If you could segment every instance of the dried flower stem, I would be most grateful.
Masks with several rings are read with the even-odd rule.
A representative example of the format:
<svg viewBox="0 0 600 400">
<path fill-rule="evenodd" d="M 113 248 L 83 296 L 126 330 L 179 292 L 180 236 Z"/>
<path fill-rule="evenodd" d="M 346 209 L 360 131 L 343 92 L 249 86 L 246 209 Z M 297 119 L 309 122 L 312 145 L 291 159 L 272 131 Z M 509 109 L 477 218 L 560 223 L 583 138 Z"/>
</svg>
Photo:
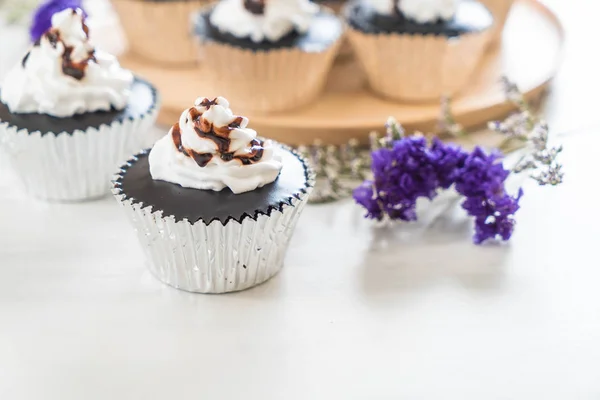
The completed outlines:
<svg viewBox="0 0 600 400">
<path fill-rule="evenodd" d="M 354 139 L 341 146 L 332 145 L 324 146 L 322 142 L 318 140 L 310 146 L 299 146 L 298 150 L 310 163 L 317 173 L 317 183 L 309 201 L 313 203 L 322 203 L 335 201 L 350 196 L 354 187 L 368 176 L 370 169 L 370 161 L 367 149 L 360 149 L 358 141 Z"/>
<path fill-rule="evenodd" d="M 501 79 L 506 98 L 517 106 L 518 111 L 502 121 L 494 121 L 487 124 L 492 131 L 502 134 L 505 138 L 499 149 L 505 152 L 514 146 L 515 140 L 518 144 L 517 148 L 529 148 L 530 152 L 521 157 L 512 169 L 513 174 L 529 171 L 530 177 L 540 185 L 550 185 L 554 186 L 563 182 L 563 165 L 558 162 L 558 155 L 562 150 L 562 146 L 554 147 L 549 146 L 549 127 L 545 121 L 536 117 L 532 111 L 531 107 L 515 83 L 511 82 L 506 76 Z"/>
</svg>

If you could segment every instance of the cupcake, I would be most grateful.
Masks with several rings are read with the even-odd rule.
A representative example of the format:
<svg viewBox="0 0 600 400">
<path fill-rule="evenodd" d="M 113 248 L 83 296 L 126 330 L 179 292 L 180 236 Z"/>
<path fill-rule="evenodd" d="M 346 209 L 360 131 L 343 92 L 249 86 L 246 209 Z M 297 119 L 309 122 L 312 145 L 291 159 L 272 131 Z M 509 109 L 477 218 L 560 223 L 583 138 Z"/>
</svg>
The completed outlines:
<svg viewBox="0 0 600 400">
<path fill-rule="evenodd" d="M 194 106 L 184 111 L 179 120 L 164 138 L 160 139 L 151 150 L 139 153 L 123 166 L 115 178 L 113 192 L 129 216 L 145 252 L 150 271 L 160 280 L 182 290 L 206 293 L 222 293 L 246 289 L 266 281 L 282 268 L 286 250 L 298 218 L 314 185 L 314 175 L 304 159 L 288 148 L 257 137 L 256 131 L 248 128 L 248 118 L 233 115 L 226 98 L 198 98 Z"/>
<path fill-rule="evenodd" d="M 484 5 L 474 0 L 358 0 L 349 4 L 344 11 L 348 27 L 348 36 L 357 56 L 367 75 L 370 86 L 375 93 L 394 100 L 423 102 L 428 101 L 438 101 L 441 97 L 454 95 L 465 86 L 475 71 L 490 39 L 493 18 Z"/>
<path fill-rule="evenodd" d="M 342 10 L 342 8 L 346 2 L 346 0 L 313 0 L 313 2 L 322 5 L 331 9 L 338 13 Z"/>
<path fill-rule="evenodd" d="M 223 0 L 215 6 L 203 10 L 195 15 L 193 23 L 199 46 L 200 56 L 204 61 L 203 70 L 216 88 L 230 98 L 242 109 L 260 112 L 270 112 L 286 110 L 305 105 L 314 100 L 322 90 L 338 49 L 343 31 L 342 23 L 334 13 L 306 0 Z"/>
<path fill-rule="evenodd" d="M 0 91 L 0 142 L 9 162 L 27 191 L 37 198 L 56 201 L 74 201 L 100 197 L 110 192 L 110 178 L 115 167 L 134 151 L 148 145 L 148 129 L 153 125 L 157 110 L 157 95 L 153 86 L 122 68 L 114 57 L 95 49 L 89 41 L 87 28 L 80 10 L 66 9 L 52 16 L 52 25 L 31 48 L 18 64 L 8 73 Z"/>
<path fill-rule="evenodd" d="M 485 4 L 492 13 L 494 17 L 494 25 L 493 29 L 492 38 L 493 43 L 497 43 L 501 39 L 503 31 L 511 9 L 514 3 L 514 0 L 482 0 L 483 4 Z"/>
<path fill-rule="evenodd" d="M 112 0 L 124 30 L 128 39 L 129 49 L 131 53 L 149 61 L 167 66 L 193 65 L 197 59 L 197 53 L 190 32 L 190 17 L 193 12 L 209 3 L 209 0 Z"/>
<path fill-rule="evenodd" d="M 347 2 L 347 0 L 311 0 L 315 3 L 333 10 L 336 14 L 340 14 L 344 6 Z M 348 59 L 353 55 L 352 48 L 346 38 L 343 39 L 338 52 L 338 60 Z"/>
</svg>

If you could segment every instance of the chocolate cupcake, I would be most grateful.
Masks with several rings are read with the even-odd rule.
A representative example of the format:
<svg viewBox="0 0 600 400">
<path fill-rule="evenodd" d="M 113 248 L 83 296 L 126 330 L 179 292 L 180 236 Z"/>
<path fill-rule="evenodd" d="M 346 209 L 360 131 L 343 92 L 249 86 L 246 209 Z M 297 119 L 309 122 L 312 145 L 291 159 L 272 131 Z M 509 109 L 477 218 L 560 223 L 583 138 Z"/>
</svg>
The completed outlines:
<svg viewBox="0 0 600 400">
<path fill-rule="evenodd" d="M 192 65 L 197 61 L 197 53 L 190 32 L 190 17 L 192 13 L 211 2 L 210 0 L 112 0 L 128 39 L 130 52 L 149 61 L 167 66 Z"/>
<path fill-rule="evenodd" d="M 347 1 L 345 0 L 313 0 L 313 2 L 331 9 L 338 13 L 340 12 Z"/>
<path fill-rule="evenodd" d="M 281 269 L 288 244 L 299 216 L 314 185 L 314 175 L 304 159 L 288 148 L 257 137 L 257 133 L 247 127 L 248 119 L 233 114 L 226 99 L 220 97 L 215 99 L 199 98 L 193 107 L 183 112 L 179 120 L 165 137 L 157 142 L 152 149 L 138 154 L 122 167 L 115 179 L 113 192 L 129 216 L 145 252 L 150 271 L 160 280 L 174 287 L 192 292 L 219 293 L 242 290 L 266 281 Z"/>
<path fill-rule="evenodd" d="M 0 91 L 0 142 L 9 162 L 29 193 L 38 198 L 57 201 L 75 201 L 99 197 L 109 192 L 111 175 L 116 165 L 137 149 L 143 148 L 149 142 L 148 129 L 153 125 L 157 111 L 157 95 L 153 86 L 144 80 L 134 77 L 129 71 L 122 69 L 114 57 L 95 49 L 88 40 L 88 31 L 80 10 L 67 9 L 52 16 L 52 26 L 32 47 L 19 64 L 9 72 Z"/>
<path fill-rule="evenodd" d="M 322 90 L 340 43 L 343 31 L 342 23 L 333 12 L 319 7 L 308 0 L 223 0 L 215 6 L 203 10 L 194 16 L 194 29 L 199 45 L 200 57 L 206 61 L 203 66 L 205 72 L 218 89 L 243 109 L 261 112 L 281 111 L 305 105 L 315 99 Z"/>
<path fill-rule="evenodd" d="M 476 69 L 490 39 L 493 18 L 485 6 L 474 0 L 356 0 L 345 8 L 344 15 L 348 25 L 348 36 L 367 75 L 369 83 L 374 92 L 392 99 L 408 101 L 438 101 L 442 96 L 455 94 L 463 88 Z"/>
</svg>

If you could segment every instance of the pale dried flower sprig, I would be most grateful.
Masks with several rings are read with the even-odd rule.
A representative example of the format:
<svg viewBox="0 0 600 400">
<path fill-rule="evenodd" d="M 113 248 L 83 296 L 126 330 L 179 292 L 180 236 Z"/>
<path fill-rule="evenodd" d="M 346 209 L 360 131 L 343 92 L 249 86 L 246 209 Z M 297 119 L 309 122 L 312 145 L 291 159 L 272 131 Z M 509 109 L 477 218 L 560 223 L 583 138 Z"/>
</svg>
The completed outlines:
<svg viewBox="0 0 600 400">
<path fill-rule="evenodd" d="M 543 119 L 536 118 L 523 94 L 516 85 L 504 76 L 501 81 L 507 99 L 517 106 L 517 112 L 511 115 L 503 121 L 493 121 L 488 124 L 489 129 L 506 137 L 500 148 L 509 146 L 512 141 L 521 141 L 525 146 L 526 152 L 512 168 L 512 172 L 517 173 L 528 172 L 531 178 L 541 185 L 550 185 L 555 186 L 562 183 L 564 175 L 563 166 L 557 158 L 562 151 L 562 146 L 549 146 L 549 126 Z"/>
<path fill-rule="evenodd" d="M 441 112 L 439 122 L 439 130 L 443 133 L 449 135 L 453 137 L 460 137 L 465 136 L 467 132 L 462 125 L 457 122 L 452 112 L 451 103 L 451 98 L 444 96 L 441 101 L 441 106 L 440 108 Z"/>
<path fill-rule="evenodd" d="M 297 150 L 307 159 L 317 174 L 317 181 L 313 192 L 309 199 L 310 203 L 321 203 L 335 201 L 350 196 L 357 184 L 365 179 L 370 170 L 370 160 L 368 151 L 360 148 L 358 140 L 354 139 L 341 146 L 330 145 L 324 146 L 320 140 L 316 140 L 312 145 L 300 145 Z"/>
<path fill-rule="evenodd" d="M 497 147 L 501 152 L 508 153 L 517 149 L 527 151 L 511 169 L 513 173 L 529 172 L 531 178 L 541 185 L 559 185 L 563 180 L 563 167 L 557 159 L 563 147 L 550 147 L 548 141 L 548 125 L 537 117 L 516 84 L 504 77 L 501 82 L 503 86 L 506 99 L 516 105 L 517 111 L 501 121 L 492 121 L 488 125 L 491 130 L 503 136 L 505 140 Z M 299 149 L 311 163 L 317 172 L 317 183 L 310 202 L 319 203 L 338 200 L 349 196 L 354 186 L 369 175 L 371 162 L 368 149 L 360 148 L 357 140 L 352 140 L 347 144 L 340 146 L 324 146 L 321 141 L 315 141 L 311 146 L 300 146 Z M 462 125 L 458 123 L 452 112 L 451 98 L 443 98 L 441 102 L 439 128 L 442 133 L 457 138 L 468 137 L 468 133 Z M 405 136 L 403 128 L 392 118 L 388 118 L 385 134 L 382 138 L 377 132 L 370 132 L 370 151 L 388 147 L 393 142 Z M 418 131 L 414 135 L 422 135 Z"/>
</svg>

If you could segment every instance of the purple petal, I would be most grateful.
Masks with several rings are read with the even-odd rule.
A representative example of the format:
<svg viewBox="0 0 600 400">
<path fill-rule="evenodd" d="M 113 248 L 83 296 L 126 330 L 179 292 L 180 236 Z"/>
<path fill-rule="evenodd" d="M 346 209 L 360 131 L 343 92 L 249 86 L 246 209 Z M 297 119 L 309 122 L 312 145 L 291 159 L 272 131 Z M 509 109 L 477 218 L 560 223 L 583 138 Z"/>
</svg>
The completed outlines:
<svg viewBox="0 0 600 400">
<path fill-rule="evenodd" d="M 51 28 L 51 21 L 54 14 L 69 8 L 82 8 L 82 0 L 49 0 L 39 6 L 34 14 L 30 30 L 30 35 L 32 42 L 36 42 L 41 38 L 43 34 Z"/>
</svg>

